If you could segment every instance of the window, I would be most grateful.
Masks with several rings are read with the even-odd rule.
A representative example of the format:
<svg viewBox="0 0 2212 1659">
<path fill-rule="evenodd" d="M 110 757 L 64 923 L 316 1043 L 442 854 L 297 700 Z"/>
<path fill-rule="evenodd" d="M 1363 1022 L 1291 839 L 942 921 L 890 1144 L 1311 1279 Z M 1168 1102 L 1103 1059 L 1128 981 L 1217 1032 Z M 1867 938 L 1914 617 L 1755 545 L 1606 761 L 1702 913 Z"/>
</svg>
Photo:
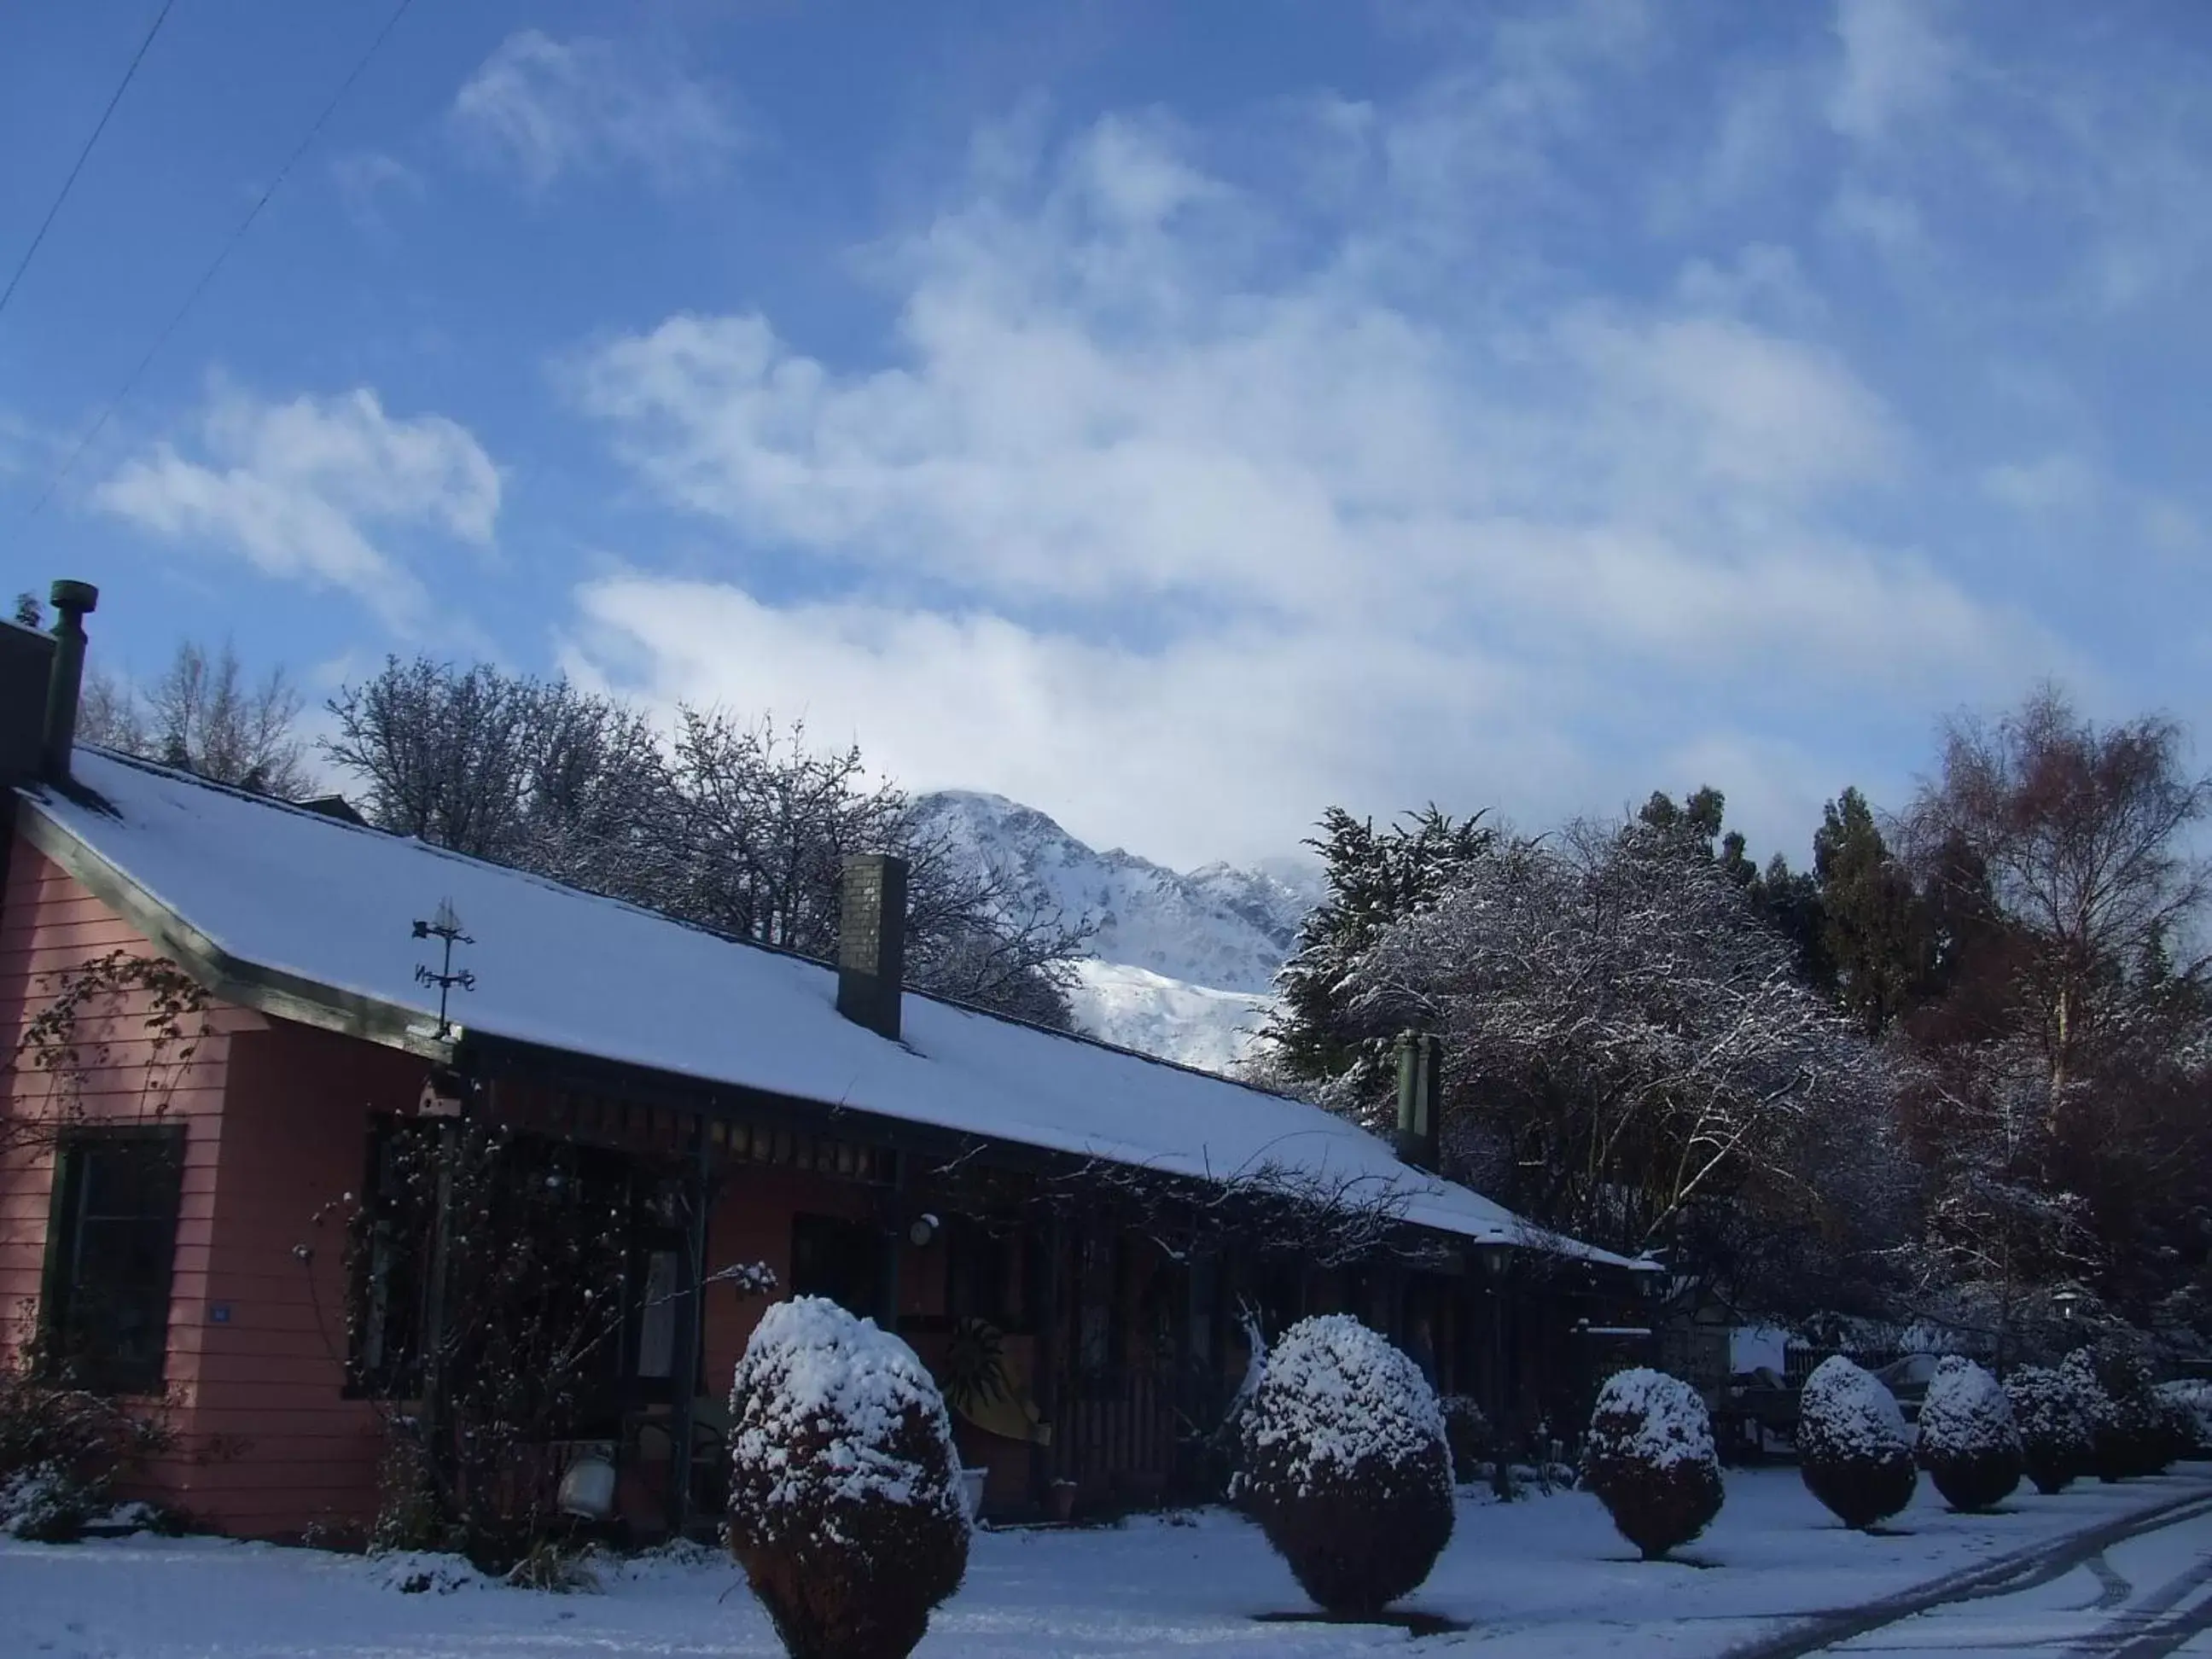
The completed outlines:
<svg viewBox="0 0 2212 1659">
<path fill-rule="evenodd" d="M 106 1394 L 147 1394 L 162 1387 L 180 1183 L 182 1131 L 162 1130 L 88 1131 L 70 1134 L 60 1146 L 50 1224 L 44 1336 L 56 1371 L 86 1389 Z"/>
<path fill-rule="evenodd" d="M 973 1218 L 955 1218 L 947 1232 L 947 1311 L 954 1319 L 975 1318 L 1008 1333 L 1018 1328 L 1019 1313 L 1013 1294 L 1014 1252 L 1009 1238 L 993 1232 L 986 1223 Z"/>
<path fill-rule="evenodd" d="M 838 1218 L 800 1213 L 793 1218 L 792 1287 L 794 1296 L 821 1295 L 860 1317 L 879 1318 L 884 1311 L 887 1242 L 880 1228 Z"/>
<path fill-rule="evenodd" d="M 1078 1337 L 1079 1364 L 1085 1372 L 1101 1373 L 1124 1363 L 1126 1333 L 1121 1316 L 1124 1288 L 1124 1255 L 1119 1234 L 1093 1230 L 1085 1234 L 1081 1245 Z"/>
</svg>

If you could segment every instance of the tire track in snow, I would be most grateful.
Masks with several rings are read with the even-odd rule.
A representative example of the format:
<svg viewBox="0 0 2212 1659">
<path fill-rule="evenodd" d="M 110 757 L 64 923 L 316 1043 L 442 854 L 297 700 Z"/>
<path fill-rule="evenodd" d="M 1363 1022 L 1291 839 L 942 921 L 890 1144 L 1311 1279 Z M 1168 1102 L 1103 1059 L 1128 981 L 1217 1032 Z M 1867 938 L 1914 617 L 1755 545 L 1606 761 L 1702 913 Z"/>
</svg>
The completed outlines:
<svg viewBox="0 0 2212 1659">
<path fill-rule="evenodd" d="M 2017 1593 L 2041 1587 L 2100 1557 L 2115 1546 L 2141 1534 L 2212 1513 L 2212 1498 L 2200 1491 L 2106 1522 L 2080 1533 L 2031 1546 L 1859 1607 L 1818 1614 L 1792 1628 L 1727 1650 L 1722 1659 L 1801 1659 L 1945 1605 Z M 2154 1650 L 2148 1659 L 2175 1650 Z M 2125 1659 L 2148 1659 L 2131 1653 Z"/>
</svg>

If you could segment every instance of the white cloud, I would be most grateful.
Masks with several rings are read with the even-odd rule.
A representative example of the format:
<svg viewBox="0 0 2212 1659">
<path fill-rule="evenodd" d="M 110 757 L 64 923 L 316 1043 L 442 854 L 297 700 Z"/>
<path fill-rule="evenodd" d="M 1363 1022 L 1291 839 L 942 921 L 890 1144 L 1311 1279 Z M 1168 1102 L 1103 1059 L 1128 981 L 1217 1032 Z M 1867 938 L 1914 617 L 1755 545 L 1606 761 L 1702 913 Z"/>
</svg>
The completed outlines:
<svg viewBox="0 0 2212 1659">
<path fill-rule="evenodd" d="M 1940 108 L 1948 99 L 1956 70 L 1956 50 L 1936 26 L 1933 0 L 1838 0 L 1835 26 L 1843 50 L 1827 110 L 1831 125 L 1849 140 L 1875 145 L 1893 137 L 1900 125 Z"/>
<path fill-rule="evenodd" d="M 422 175 L 397 158 L 379 150 L 356 150 L 340 155 L 331 162 L 331 174 L 349 216 L 364 229 L 380 230 L 385 227 L 384 204 L 395 197 L 420 201 L 427 191 Z"/>
<path fill-rule="evenodd" d="M 1881 256 L 1898 264 L 1924 261 L 1933 246 L 1917 208 L 1909 196 L 1874 188 L 1856 180 L 1847 180 L 1836 192 L 1825 217 L 1829 232 L 1869 243 Z"/>
<path fill-rule="evenodd" d="M 725 97 L 671 64 L 611 42 L 584 37 L 561 42 L 532 28 L 510 35 L 460 88 L 452 108 L 452 119 L 467 143 L 485 162 L 513 170 L 533 189 L 544 190 L 566 173 L 597 173 L 618 167 L 637 167 L 664 188 L 710 176 L 744 143 L 744 130 Z"/>
<path fill-rule="evenodd" d="M 1914 448 L 1890 408 L 1817 333 L 1817 303 L 1773 304 L 1797 273 L 1785 250 L 1750 255 L 1685 304 L 1492 309 L 1455 261 L 1438 258 L 1426 307 L 1398 297 L 1415 279 L 1434 179 L 1425 172 L 1358 200 L 1342 240 L 1298 270 L 1267 263 L 1266 215 L 1157 123 L 1107 121 L 1036 169 L 1006 156 L 879 265 L 902 296 L 896 349 L 887 361 L 842 367 L 798 349 L 762 314 L 686 315 L 601 341 L 563 366 L 562 384 L 654 493 L 726 530 L 751 559 L 797 552 L 824 599 L 769 603 L 740 580 L 676 584 L 635 573 L 585 588 L 575 659 L 649 695 L 809 710 L 909 783 L 978 783 L 1036 801 L 1085 833 L 1184 860 L 1280 849 L 1332 799 L 1386 813 L 1437 792 L 1531 816 L 1604 805 L 1624 769 L 1654 787 L 1653 757 L 1691 750 L 1705 722 L 1843 695 L 1923 708 L 1998 689 L 2062 655 L 2033 623 L 1968 596 L 1915 554 L 1874 547 L 1840 527 L 1838 513 L 1910 473 Z M 1347 130 L 1387 151 L 1395 117 L 1382 111 Z M 1386 277 L 1347 249 L 1396 246 Z"/>
<path fill-rule="evenodd" d="M 2056 514 L 2077 514 L 2095 507 L 2104 490 L 2097 470 L 2079 455 L 2058 451 L 2028 461 L 1998 464 L 1985 470 L 1979 479 L 1984 491 L 1994 500 L 2016 512 L 2033 518 Z"/>
<path fill-rule="evenodd" d="M 388 416 L 374 390 L 278 403 L 219 384 L 197 422 L 197 459 L 165 441 L 117 471 L 94 491 L 94 505 L 161 537 L 217 544 L 270 575 L 324 584 L 356 593 L 396 626 L 412 626 L 422 607 L 423 589 L 391 541 L 424 532 L 477 545 L 490 545 L 501 494 L 498 472 L 468 429 L 443 416 Z"/>
<path fill-rule="evenodd" d="M 2208 535 L 2203 520 L 2185 506 L 2168 499 L 2153 498 L 2143 501 L 2140 512 L 2142 534 L 2153 549 L 2171 557 L 2201 554 L 2208 545 Z"/>
</svg>

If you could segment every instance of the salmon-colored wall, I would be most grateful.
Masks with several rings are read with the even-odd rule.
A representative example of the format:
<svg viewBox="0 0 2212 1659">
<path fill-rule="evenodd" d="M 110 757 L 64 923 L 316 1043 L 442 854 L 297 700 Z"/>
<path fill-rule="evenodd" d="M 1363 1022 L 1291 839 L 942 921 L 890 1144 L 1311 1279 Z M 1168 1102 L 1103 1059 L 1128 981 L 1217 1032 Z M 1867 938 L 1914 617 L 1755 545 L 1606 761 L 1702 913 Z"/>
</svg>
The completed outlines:
<svg viewBox="0 0 2212 1659">
<path fill-rule="evenodd" d="M 146 1492 L 222 1531 L 282 1539 L 318 1528 L 358 1534 L 373 1516 L 382 1436 L 375 1407 L 344 1395 L 344 1201 L 362 1186 L 371 1116 L 415 1108 L 426 1063 L 396 1051 L 222 1004 L 210 1007 L 193 1060 L 171 1077 L 152 1075 L 141 1006 L 125 1005 L 81 1023 L 88 1069 L 81 1098 L 88 1119 L 117 1122 L 152 1114 L 183 1127 L 186 1139 L 165 1384 L 179 1455 L 153 1471 Z M 50 976 L 115 949 L 151 954 L 150 944 L 44 854 L 18 839 L 0 902 L 0 1038 L 13 1050 L 24 1025 L 54 994 Z M 763 1261 L 789 1294 L 793 1218 L 802 1212 L 863 1218 L 878 1212 L 880 1190 L 816 1173 L 739 1159 L 726 1160 L 708 1234 L 708 1269 Z M 0 1346 L 21 1340 L 40 1292 L 52 1182 L 50 1152 L 0 1160 Z M 724 1399 L 736 1364 L 768 1301 L 720 1284 L 708 1289 L 702 1343 L 704 1392 Z M 945 1249 L 902 1248 L 899 1276 L 902 1315 L 943 1312 Z M 46 1110 L 46 1080 L 15 1075 L 4 1098 L 10 1112 Z"/>
<path fill-rule="evenodd" d="M 154 1490 L 171 1497 L 190 1483 L 193 1421 L 203 1385 L 202 1357 L 226 1087 L 233 1040 L 266 1024 L 249 1011 L 216 1005 L 185 1024 L 198 1028 L 189 1062 L 175 1065 L 177 1045 L 157 1046 L 144 1028 L 149 999 L 137 992 L 88 1006 L 77 1021 L 78 1066 L 71 1086 L 21 1064 L 5 1080 L 5 1109 L 15 1120 L 51 1122 L 68 1103 L 88 1123 L 164 1122 L 184 1129 L 184 1158 L 165 1374 L 169 1422 L 179 1433 L 179 1459 L 154 1471 Z M 51 860 L 19 839 L 11 849 L 5 893 L 0 896 L 0 1041 L 18 1055 L 27 1025 L 64 990 L 67 972 L 115 950 L 151 956 L 151 945 Z M 44 1265 L 53 1166 L 51 1147 L 32 1146 L 0 1158 L 0 1342 L 13 1352 L 33 1331 Z"/>
<path fill-rule="evenodd" d="M 283 1021 L 270 1021 L 266 1030 L 233 1039 L 206 1293 L 210 1308 L 228 1316 L 200 1327 L 201 1399 L 193 1427 L 205 1446 L 228 1450 L 197 1468 L 186 1506 L 229 1532 L 252 1536 L 289 1536 L 314 1527 L 356 1528 L 372 1515 L 384 1436 L 376 1407 L 344 1395 L 346 1198 L 362 1192 L 372 1115 L 412 1110 L 421 1093 L 426 1063 L 398 1051 Z"/>
<path fill-rule="evenodd" d="M 373 1407 L 343 1397 L 343 1199 L 362 1186 L 369 1114 L 413 1108 L 425 1063 L 406 1054 L 220 1004 L 210 1006 L 191 1063 L 163 1069 L 143 1030 L 143 994 L 80 1019 L 81 1109 L 88 1122 L 157 1121 L 181 1125 L 186 1135 L 165 1376 L 167 1419 L 177 1435 L 177 1455 L 151 1470 L 144 1492 L 221 1530 L 252 1536 L 290 1537 L 319 1523 L 359 1524 L 373 1512 L 380 1437 Z M 14 1054 L 26 1024 L 57 994 L 56 975 L 115 949 L 151 955 L 151 945 L 52 860 L 18 840 L 0 906 L 0 1037 Z M 36 1315 L 52 1192 L 50 1150 L 0 1161 L 0 1343 L 19 1345 Z M 11 1076 L 6 1103 L 11 1113 L 52 1114 L 53 1089 L 44 1077 Z"/>
</svg>

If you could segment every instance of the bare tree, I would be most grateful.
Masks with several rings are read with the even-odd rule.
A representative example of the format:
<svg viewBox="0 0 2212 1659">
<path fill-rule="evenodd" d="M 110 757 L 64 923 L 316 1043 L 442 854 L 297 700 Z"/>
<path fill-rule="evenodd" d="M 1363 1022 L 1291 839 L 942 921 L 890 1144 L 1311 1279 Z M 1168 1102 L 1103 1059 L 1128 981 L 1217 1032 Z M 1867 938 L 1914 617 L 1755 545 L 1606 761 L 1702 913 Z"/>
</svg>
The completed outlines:
<svg viewBox="0 0 2212 1659">
<path fill-rule="evenodd" d="M 1513 840 L 1466 864 L 1433 905 L 1393 925 L 1351 966 L 1342 988 L 1370 1051 L 1369 1061 L 1324 1091 L 1331 1103 L 1380 1128 L 1391 1115 L 1383 1056 L 1391 1036 L 1412 1025 L 1440 1033 L 1446 1043 L 1446 1158 L 1476 1185 L 1546 1226 L 1629 1251 L 1677 1243 L 1751 1205 L 1766 1219 L 1849 1221 L 1830 1201 L 1823 1158 L 1844 1126 L 1859 1158 L 1883 1158 L 1891 1080 L 1881 1056 L 1796 976 L 1789 944 L 1756 915 L 1740 887 L 1716 861 L 1683 856 L 1680 839 L 1657 825 L 1577 823 L 1546 841 Z"/>
<path fill-rule="evenodd" d="M 88 675 L 80 704 L 78 734 L 82 738 L 219 781 L 287 799 L 297 799 L 313 787 L 305 744 L 295 731 L 304 700 L 281 665 L 257 683 L 249 681 L 232 643 L 214 653 L 193 641 L 181 641 L 167 670 L 145 687 L 97 672 Z"/>
<path fill-rule="evenodd" d="M 816 749 L 800 723 L 744 722 L 720 710 L 679 707 L 672 739 L 665 743 L 642 713 L 614 699 L 492 668 L 393 659 L 372 680 L 331 700 L 338 734 L 323 745 L 332 761 L 365 781 L 369 817 L 382 827 L 631 901 L 709 928 L 822 958 L 834 954 L 843 860 L 851 853 L 894 853 L 910 860 L 908 979 L 915 986 L 1043 1024 L 1068 1026 L 1068 963 L 1091 930 L 1020 896 L 1000 874 L 972 867 L 951 844 L 924 834 L 908 794 L 870 775 L 857 746 Z"/>
<path fill-rule="evenodd" d="M 673 836 L 683 850 L 665 908 L 691 920 L 820 957 L 834 952 L 842 860 L 852 853 L 894 853 L 909 861 L 908 979 L 919 988 L 1058 1028 L 1069 1026 L 1070 963 L 1094 928 L 1085 919 L 1071 921 L 1052 905 L 1024 896 L 1005 872 L 974 866 L 947 838 L 924 831 L 908 793 L 885 781 L 871 781 L 857 744 L 819 750 L 808 746 L 804 723 L 739 722 L 723 711 L 680 708 L 672 766 Z"/>
<path fill-rule="evenodd" d="M 1941 774 L 1922 788 L 1904 820 L 1907 848 L 1938 899 L 1987 905 L 2003 918 L 2012 950 L 2005 975 L 2019 1025 L 2041 1045 L 2051 1114 L 2061 1112 L 2070 1085 L 2106 1030 L 2160 974 L 2176 971 L 2169 955 L 2191 936 L 2212 894 L 2212 866 L 2188 848 L 2189 833 L 2212 811 L 2212 775 L 2191 774 L 2185 764 L 2184 729 L 2170 720 L 2149 716 L 2103 728 L 2081 716 L 2057 688 L 2046 684 L 1996 722 L 1962 715 L 1946 726 Z M 2201 957 L 2178 968 L 2185 980 L 2202 975 L 2208 962 Z"/>
</svg>

